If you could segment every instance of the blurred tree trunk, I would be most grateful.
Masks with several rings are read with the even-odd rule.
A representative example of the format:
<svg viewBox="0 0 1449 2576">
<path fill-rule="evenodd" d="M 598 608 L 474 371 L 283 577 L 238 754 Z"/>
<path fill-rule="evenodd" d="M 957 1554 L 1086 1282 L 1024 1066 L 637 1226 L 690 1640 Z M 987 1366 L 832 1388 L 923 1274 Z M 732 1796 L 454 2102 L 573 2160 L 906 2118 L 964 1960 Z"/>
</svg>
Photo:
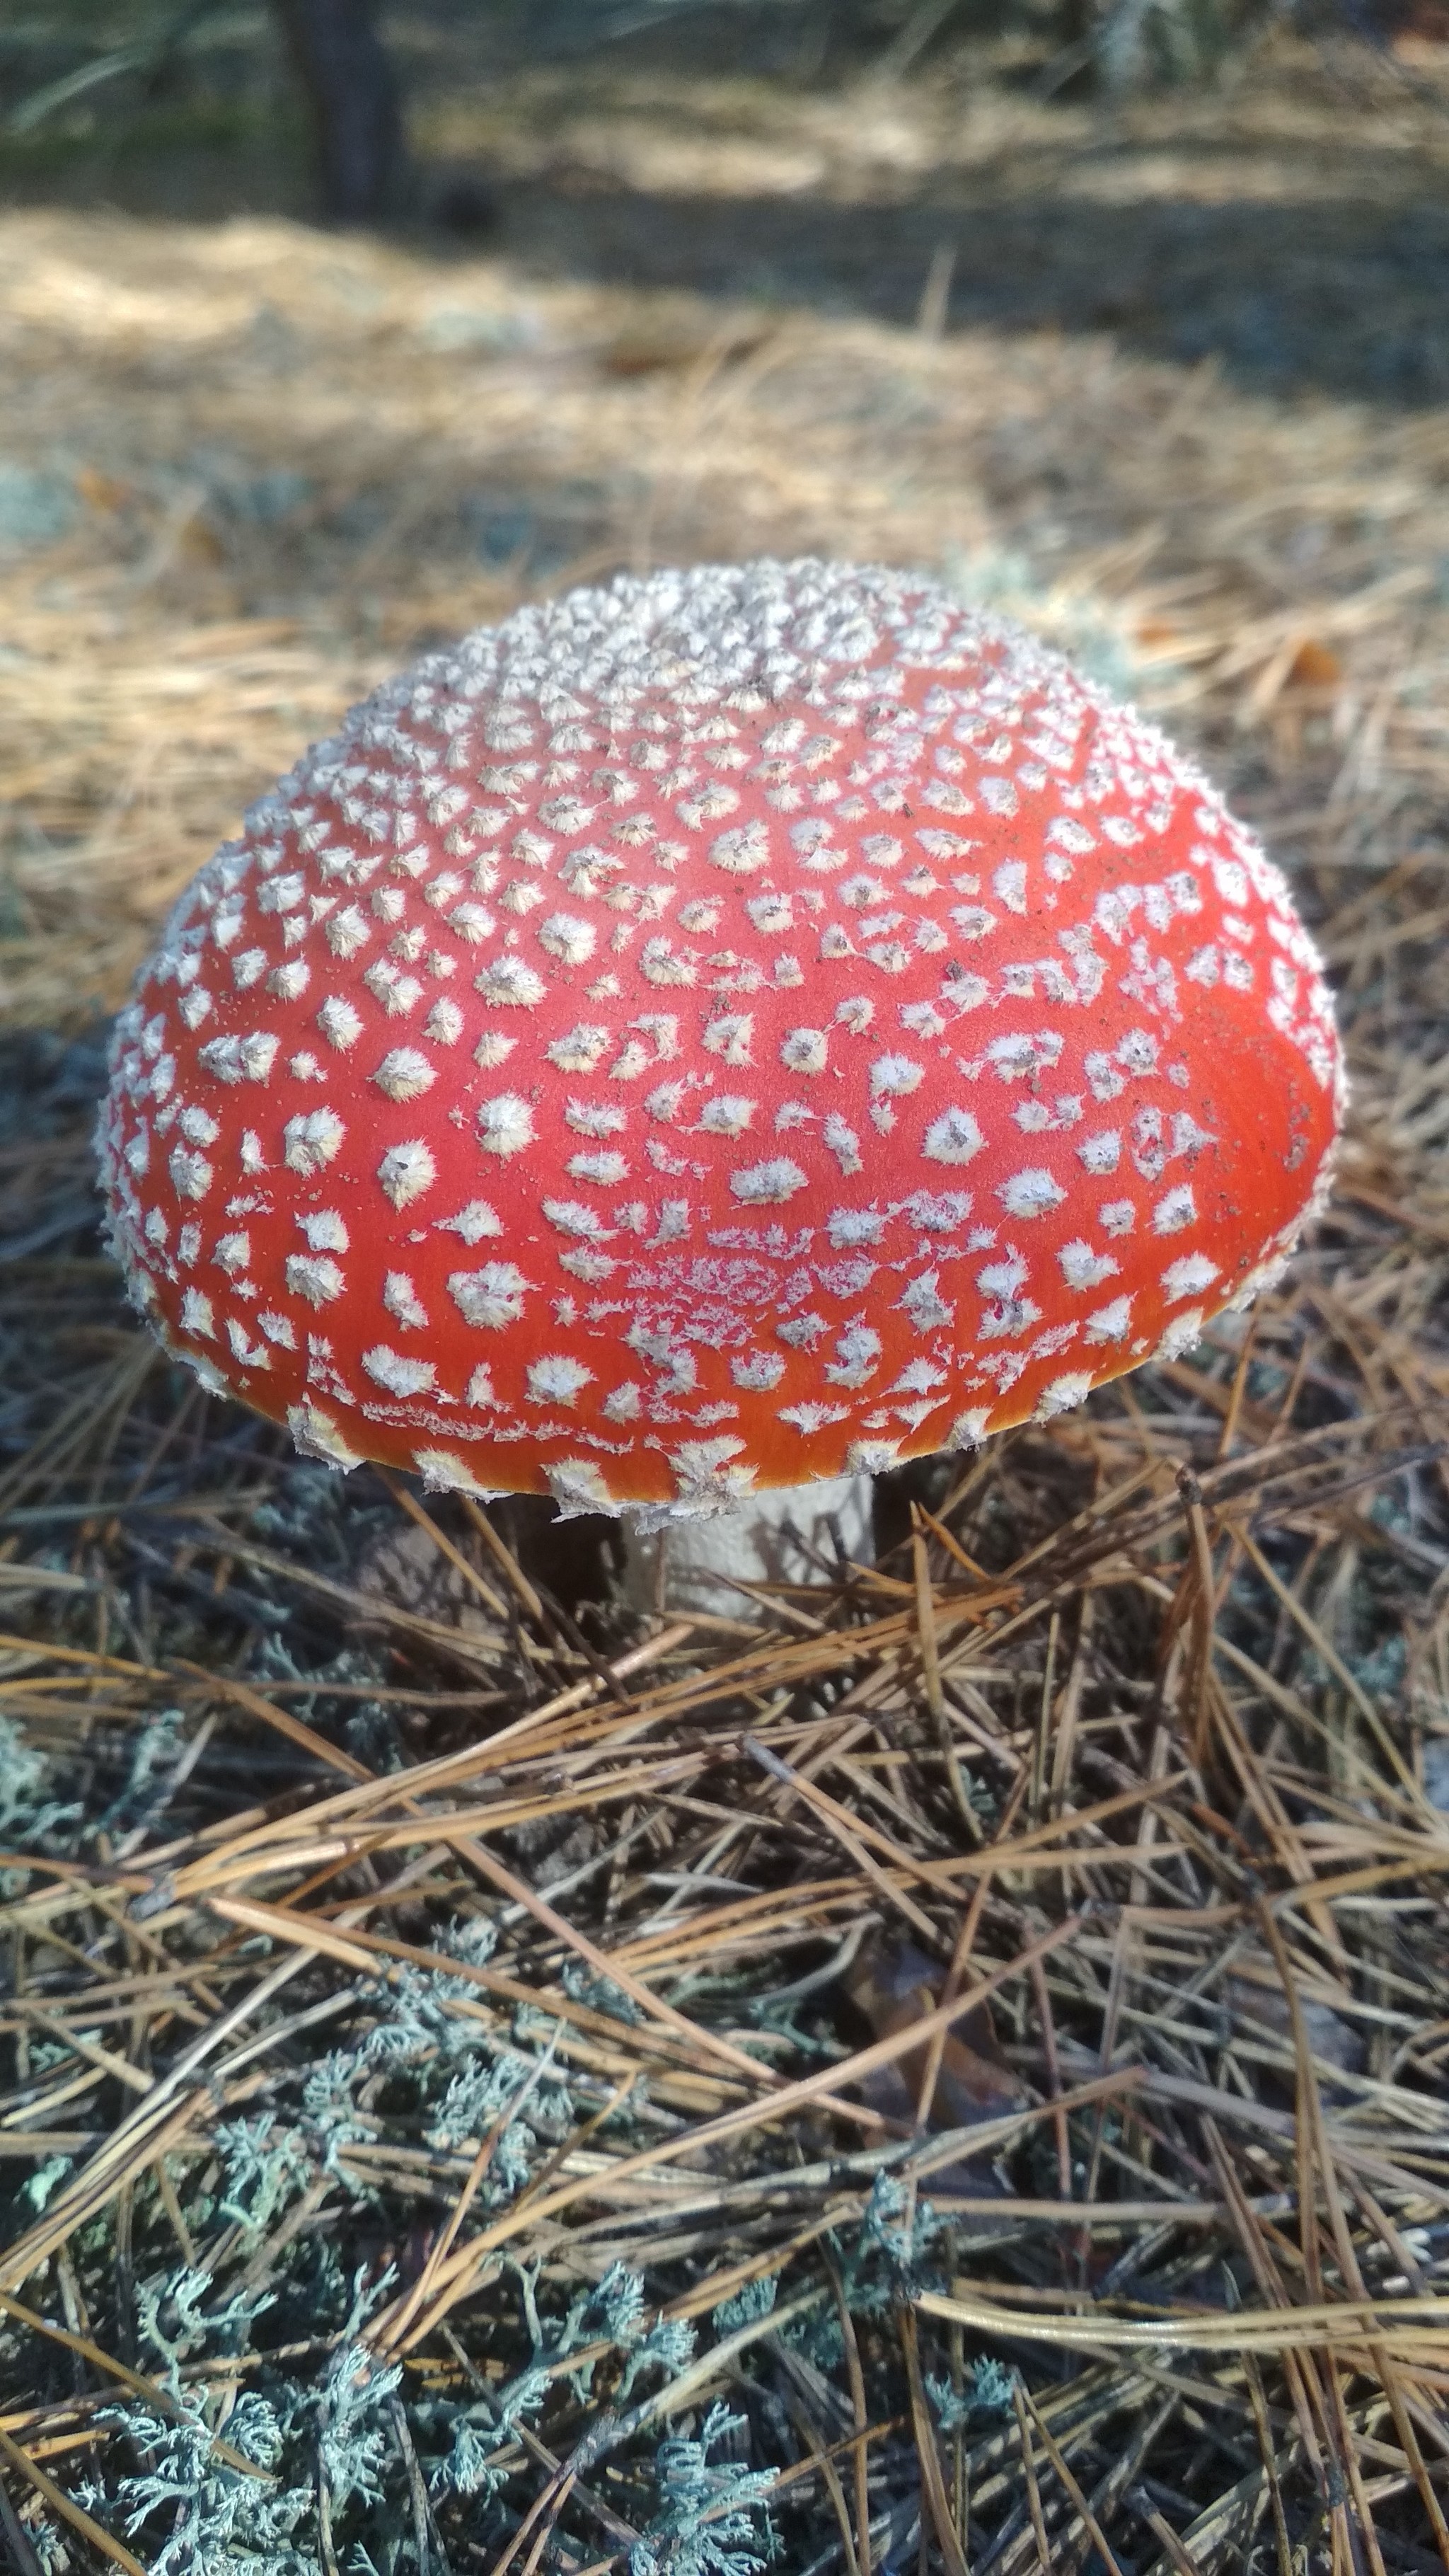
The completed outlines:
<svg viewBox="0 0 1449 2576">
<path fill-rule="evenodd" d="M 327 214 L 341 222 L 372 222 L 396 210 L 403 190 L 405 163 L 401 109 L 395 71 L 377 30 L 374 0 L 276 0 L 277 11 L 311 114 L 316 164 Z"/>
</svg>

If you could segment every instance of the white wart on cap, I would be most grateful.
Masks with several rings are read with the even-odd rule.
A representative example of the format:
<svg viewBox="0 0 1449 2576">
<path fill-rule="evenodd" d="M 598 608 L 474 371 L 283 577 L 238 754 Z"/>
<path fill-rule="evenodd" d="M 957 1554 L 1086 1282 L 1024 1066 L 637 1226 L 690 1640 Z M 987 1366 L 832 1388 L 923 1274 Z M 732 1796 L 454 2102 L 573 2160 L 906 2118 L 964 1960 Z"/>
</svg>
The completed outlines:
<svg viewBox="0 0 1449 2576">
<path fill-rule="evenodd" d="M 1049 651 L 910 575 L 805 561 L 654 574 L 523 610 L 387 685 L 306 756 L 187 890 L 118 1025 L 100 1145 L 115 1242 L 137 1302 L 179 1356 L 341 1466 L 369 1456 L 470 1491 L 550 1491 L 572 1508 L 722 1509 L 758 1489 L 866 1471 L 1059 1410 L 1150 1355 L 1173 1356 L 1276 1272 L 1323 1187 L 1341 1105 L 1342 1069 L 1329 998 L 1282 878 L 1188 762 Z"/>
</svg>

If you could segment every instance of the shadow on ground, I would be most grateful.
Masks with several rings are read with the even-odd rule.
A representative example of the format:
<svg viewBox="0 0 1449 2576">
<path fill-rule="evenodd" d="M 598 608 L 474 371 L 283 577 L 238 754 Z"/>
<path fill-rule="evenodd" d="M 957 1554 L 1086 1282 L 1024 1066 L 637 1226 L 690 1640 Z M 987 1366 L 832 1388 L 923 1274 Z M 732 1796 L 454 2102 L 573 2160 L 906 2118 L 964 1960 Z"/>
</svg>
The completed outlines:
<svg viewBox="0 0 1449 2576">
<path fill-rule="evenodd" d="M 1123 353 L 1190 367 L 1211 360 L 1232 385 L 1275 398 L 1313 392 L 1414 410 L 1449 401 L 1449 104 L 1427 83 L 1397 91 L 1355 120 L 1351 101 L 1328 102 L 1310 57 L 1298 89 L 1281 66 L 1267 85 L 1261 116 L 1239 96 L 1160 104 L 1120 126 L 1037 110 L 1030 134 L 965 89 L 954 104 L 930 84 L 887 96 L 862 88 L 825 97 L 664 73 L 610 89 L 589 66 L 548 95 L 482 83 L 463 49 L 456 117 L 419 179 L 418 200 L 440 218 L 462 206 L 467 223 L 413 226 L 406 240 L 441 261 L 502 251 L 538 276 L 633 288 L 665 288 L 914 327 L 933 271 L 946 329 L 1111 334 Z M 195 117 L 120 128 L 109 147 L 52 159 L 0 149 L 0 202 L 213 220 L 241 213 L 307 216 L 304 136 L 294 115 L 259 112 L 250 126 L 217 124 L 200 152 Z"/>
<path fill-rule="evenodd" d="M 501 199 L 500 246 L 535 271 L 634 286 L 670 287 L 913 324 L 935 259 L 954 252 L 947 327 L 1112 333 L 1126 351 L 1182 364 L 1211 359 L 1243 387 L 1277 396 L 1301 390 L 1417 408 L 1449 399 L 1449 205 L 1307 200 L 1286 203 L 1098 202 L 1044 194 L 1011 202 L 855 204 L 796 199 L 669 195 L 556 181 L 517 185 Z"/>
</svg>

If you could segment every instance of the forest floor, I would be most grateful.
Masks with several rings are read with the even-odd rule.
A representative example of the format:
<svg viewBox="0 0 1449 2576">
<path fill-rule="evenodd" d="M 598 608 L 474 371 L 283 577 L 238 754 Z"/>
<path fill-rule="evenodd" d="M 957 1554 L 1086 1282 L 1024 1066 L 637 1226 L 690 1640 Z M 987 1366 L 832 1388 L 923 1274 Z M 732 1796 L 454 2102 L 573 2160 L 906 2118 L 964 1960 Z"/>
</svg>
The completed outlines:
<svg viewBox="0 0 1449 2576">
<path fill-rule="evenodd" d="M 497 198 L 483 242 L 317 229 L 282 142 L 5 161 L 0 245 L 0 1833 L 4 1870 L 0 2517 L 15 2566 L 562 2571 L 976 2569 L 1424 2571 L 1449 2562 L 1449 1940 L 1449 341 L 1449 81 L 1439 63 L 1278 48 L 1230 87 L 1103 110 L 1042 101 L 966 56 L 913 78 L 806 87 L 627 56 L 473 78 L 456 30 L 416 66 L 419 143 Z M 133 1326 L 97 1242 L 89 1143 L 106 1027 L 165 907 L 256 791 L 406 655 L 577 579 L 763 551 L 915 564 L 1030 622 L 1155 714 L 1206 762 L 1290 873 L 1338 988 L 1355 1092 L 1335 1205 L 1280 1291 L 1190 1355 L 898 1488 L 878 1570 L 824 1567 L 757 1626 L 644 1620 L 623 1602 L 602 1540 L 300 1466 L 263 1425 L 184 1384 Z"/>
</svg>

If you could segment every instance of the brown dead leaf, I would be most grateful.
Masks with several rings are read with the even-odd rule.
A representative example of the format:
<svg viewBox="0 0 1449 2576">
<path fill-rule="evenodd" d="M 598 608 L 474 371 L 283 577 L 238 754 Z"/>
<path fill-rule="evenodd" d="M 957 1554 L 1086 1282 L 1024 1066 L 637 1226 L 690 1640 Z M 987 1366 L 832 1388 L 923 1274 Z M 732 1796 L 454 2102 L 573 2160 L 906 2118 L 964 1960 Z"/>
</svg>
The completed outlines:
<svg viewBox="0 0 1449 2576">
<path fill-rule="evenodd" d="M 701 365 L 737 363 L 760 349 L 771 334 L 767 327 L 745 325 L 736 331 L 706 332 L 681 323 L 652 329 L 640 327 L 619 334 L 599 352 L 597 362 L 602 373 L 622 379 L 672 371 L 686 371 Z"/>
<path fill-rule="evenodd" d="M 998 2048 L 989 2004 L 984 2003 L 956 2024 L 945 2039 L 928 2124 L 932 2133 L 960 2129 L 997 2118 L 1025 2102 L 1025 2088 Z M 908 1940 L 876 1941 L 859 1954 L 842 1989 L 878 2039 L 893 2036 L 920 2020 L 941 2001 L 945 1972 Z M 871 2108 L 894 2120 L 914 2122 L 929 2052 L 925 2043 L 867 2077 L 857 2089 Z M 934 2188 L 980 2192 L 982 2176 L 963 2165 L 941 2169 L 933 2178 Z"/>
<path fill-rule="evenodd" d="M 1238 1972 L 1223 1980 L 1222 2000 L 1236 2034 L 1260 2038 L 1269 2032 L 1288 2043 L 1292 2034 L 1292 2016 L 1288 2000 L 1269 1968 L 1254 1972 L 1254 1961 L 1240 1962 Z M 1322 2001 L 1304 1998 L 1300 2008 L 1310 2046 L 1321 2063 L 1354 2075 L 1363 2071 L 1368 2052 L 1361 2034 Z M 1328 2087 L 1324 2098 L 1345 2099 L 1342 2088 Z"/>
<path fill-rule="evenodd" d="M 476 1635 L 492 1634 L 492 1623 L 463 1574 L 441 1554 L 426 1531 L 417 1527 L 392 1528 L 363 1552 L 355 1579 L 361 1592 L 380 1594 L 403 1609 Z"/>
<path fill-rule="evenodd" d="M 1327 646 L 1309 637 L 1299 644 L 1286 676 L 1285 686 L 1292 688 L 1326 689 L 1337 686 L 1343 678 L 1343 665 L 1339 656 Z"/>
<path fill-rule="evenodd" d="M 98 511 L 115 512 L 125 507 L 136 498 L 134 487 L 128 483 L 89 465 L 83 465 L 75 473 L 74 480 L 77 491 L 88 506 Z"/>
</svg>

